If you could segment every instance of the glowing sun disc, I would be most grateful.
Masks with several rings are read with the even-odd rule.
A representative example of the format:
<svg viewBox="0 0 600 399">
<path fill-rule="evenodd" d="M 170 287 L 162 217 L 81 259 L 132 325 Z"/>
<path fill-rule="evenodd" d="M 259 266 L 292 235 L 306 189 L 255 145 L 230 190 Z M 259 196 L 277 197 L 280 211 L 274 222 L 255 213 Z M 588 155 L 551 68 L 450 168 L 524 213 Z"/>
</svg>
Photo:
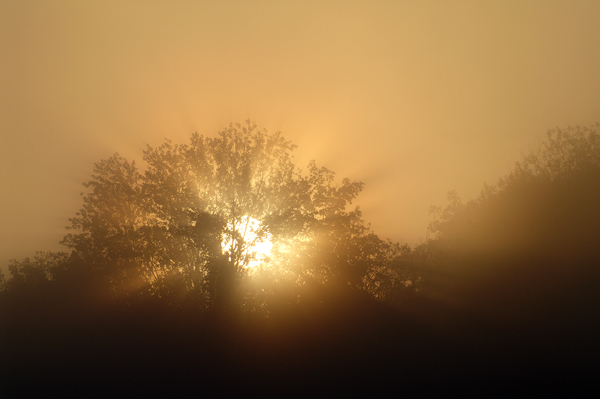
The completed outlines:
<svg viewBox="0 0 600 399">
<path fill-rule="evenodd" d="M 242 256 L 251 258 L 246 266 L 248 268 L 252 268 L 257 266 L 264 262 L 270 255 L 272 247 L 271 235 L 268 232 L 265 236 L 258 238 L 257 233 L 262 226 L 261 222 L 256 219 L 249 216 L 244 216 L 241 221 L 235 228 L 236 232 L 241 236 L 246 243 L 253 243 L 248 246 L 243 253 Z M 226 252 L 230 251 L 233 245 L 233 238 L 224 233 L 222 244 L 222 250 Z M 228 230 L 233 229 L 233 225 L 231 222 L 228 226 Z"/>
</svg>

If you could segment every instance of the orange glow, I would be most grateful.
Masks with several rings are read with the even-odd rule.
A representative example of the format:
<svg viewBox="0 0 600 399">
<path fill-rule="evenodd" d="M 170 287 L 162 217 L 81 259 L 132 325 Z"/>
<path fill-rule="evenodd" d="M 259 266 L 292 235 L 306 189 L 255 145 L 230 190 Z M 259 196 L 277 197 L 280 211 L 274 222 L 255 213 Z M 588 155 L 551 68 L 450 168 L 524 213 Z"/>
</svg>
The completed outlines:
<svg viewBox="0 0 600 399">
<path fill-rule="evenodd" d="M 65 221 L 79 208 L 79 193 L 96 160 L 109 158 L 116 151 L 128 159 L 139 159 L 146 144 L 158 145 L 165 137 L 183 143 L 194 132 L 213 137 L 225 125 L 250 119 L 271 132 L 279 131 L 298 146 L 295 163 L 302 168 L 313 158 L 343 177 L 364 181 L 366 187 L 359 200 L 365 219 L 384 237 L 414 245 L 426 235 L 430 206 L 444 203 L 446 192 L 455 188 L 465 199 L 478 194 L 484 181 L 491 183 L 508 172 L 524 147 L 553 127 L 596 123 L 600 106 L 600 45 L 599 2 L 521 1 L 402 2 L 385 0 L 380 2 L 205 2 L 86 2 L 67 0 L 58 2 L 0 1 L 0 89 L 0 261 L 28 256 L 38 249 L 59 250 Z"/>
<path fill-rule="evenodd" d="M 235 224 L 231 222 L 228 225 L 226 231 L 223 235 L 222 248 L 224 253 L 229 252 L 231 257 L 232 252 L 237 250 L 241 252 L 240 265 L 247 268 L 253 268 L 264 263 L 270 255 L 272 247 L 271 235 L 268 231 L 264 231 L 264 227 L 261 222 L 249 216 L 244 216 Z"/>
</svg>

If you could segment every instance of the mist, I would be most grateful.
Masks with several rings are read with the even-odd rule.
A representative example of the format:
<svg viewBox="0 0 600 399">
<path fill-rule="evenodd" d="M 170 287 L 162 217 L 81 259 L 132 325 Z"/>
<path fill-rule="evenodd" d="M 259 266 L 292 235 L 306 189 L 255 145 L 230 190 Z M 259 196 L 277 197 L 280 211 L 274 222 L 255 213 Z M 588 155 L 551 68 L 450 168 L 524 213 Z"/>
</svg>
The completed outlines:
<svg viewBox="0 0 600 399">
<path fill-rule="evenodd" d="M 582 397 L 595 388 L 595 376 L 588 364 L 597 362 L 600 199 L 598 122 L 600 118 L 600 6 L 595 2 L 419 2 L 213 2 L 168 4 L 160 2 L 20 2 L 0 3 L 0 323 L 0 375 L 7 376 L 6 392 L 16 397 L 60 392 L 66 396 L 211 394 L 289 396 L 360 394 L 372 396 L 445 394 L 491 396 L 559 394 Z"/>
<path fill-rule="evenodd" d="M 455 189 L 466 198 L 477 196 L 484 182 L 491 184 L 510 170 L 524 148 L 543 138 L 547 128 L 594 124 L 599 118 L 600 65 L 597 3 L 593 1 L 535 3 L 518 1 L 487 5 L 473 0 L 454 5 L 432 2 L 416 4 L 343 2 L 305 2 L 298 4 L 236 2 L 168 5 L 155 2 L 96 3 L 23 1 L 2 3 L 0 48 L 4 61 L 0 69 L 1 204 L 0 259 L 23 258 L 38 250 L 56 250 L 64 233 L 65 221 L 79 209 L 79 194 L 96 161 L 118 153 L 137 160 L 146 144 L 159 145 L 165 137 L 182 142 L 194 132 L 211 136 L 230 123 L 251 119 L 270 131 L 281 131 L 298 146 L 297 164 L 304 167 L 314 158 L 341 176 L 363 181 L 366 186 L 359 203 L 366 217 L 381 236 L 413 245 L 425 238 L 430 206 L 443 204 L 447 191 Z"/>
</svg>

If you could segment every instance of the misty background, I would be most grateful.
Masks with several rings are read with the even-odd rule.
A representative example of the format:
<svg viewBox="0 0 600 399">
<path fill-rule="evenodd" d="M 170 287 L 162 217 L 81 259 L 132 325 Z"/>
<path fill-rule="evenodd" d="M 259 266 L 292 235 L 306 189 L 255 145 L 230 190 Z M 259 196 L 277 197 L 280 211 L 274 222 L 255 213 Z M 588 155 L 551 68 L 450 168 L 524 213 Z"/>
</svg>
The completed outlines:
<svg viewBox="0 0 600 399">
<path fill-rule="evenodd" d="M 250 119 L 272 132 L 279 130 L 297 145 L 295 163 L 302 168 L 312 159 L 336 172 L 338 178 L 347 177 L 366 183 L 357 201 L 377 235 L 413 245 L 425 237 L 431 205 L 445 204 L 447 191 L 455 188 L 463 199 L 478 195 L 484 181 L 491 183 L 508 172 L 523 150 L 545 136 L 547 128 L 572 125 L 589 126 L 600 119 L 600 3 L 595 1 L 411 2 L 384 1 L 374 2 L 328 1 L 279 2 L 275 1 L 235 2 L 89 1 L 2 1 L 0 7 L 0 261 L 4 268 L 10 258 L 30 257 L 37 250 L 58 250 L 68 221 L 81 206 L 81 183 L 89 179 L 94 163 L 117 152 L 129 159 L 140 160 L 146 144 L 157 145 L 166 137 L 183 144 L 194 131 L 211 137 L 230 123 Z"/>
</svg>

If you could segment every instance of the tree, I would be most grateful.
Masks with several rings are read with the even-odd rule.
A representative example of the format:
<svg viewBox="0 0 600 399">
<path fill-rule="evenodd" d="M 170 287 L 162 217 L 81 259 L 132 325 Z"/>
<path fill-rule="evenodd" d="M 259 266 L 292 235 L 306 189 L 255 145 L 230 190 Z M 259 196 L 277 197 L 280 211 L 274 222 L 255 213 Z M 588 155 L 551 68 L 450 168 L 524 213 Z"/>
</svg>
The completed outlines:
<svg viewBox="0 0 600 399">
<path fill-rule="evenodd" d="M 91 191 L 83 195 L 83 206 L 76 216 L 70 219 L 70 229 L 78 232 L 65 235 L 62 243 L 72 250 L 75 256 L 88 268 L 90 273 L 99 285 L 111 290 L 114 295 L 119 296 L 135 292 L 135 285 L 141 283 L 143 269 L 138 255 L 143 251 L 142 231 L 148 220 L 142 206 L 141 177 L 134 162 L 130 163 L 116 153 L 110 158 L 95 164 L 93 179 L 83 185 Z"/>
<path fill-rule="evenodd" d="M 70 222 L 74 232 L 66 236 L 63 243 L 72 250 L 72 255 L 91 268 L 95 281 L 110 289 L 114 297 L 131 301 L 137 298 L 153 297 L 176 303 L 191 302 L 205 309 L 228 306 L 236 290 L 258 308 L 273 300 L 273 281 L 297 288 L 321 286 L 335 282 L 361 290 L 375 290 L 375 284 L 366 284 L 365 276 L 377 276 L 372 270 L 385 268 L 394 251 L 393 246 L 379 239 L 364 223 L 359 209 L 346 210 L 362 189 L 362 183 L 345 179 L 337 186 L 334 181 L 334 173 L 311 162 L 306 175 L 292 163 L 292 152 L 296 147 L 278 133 L 270 134 L 247 121 L 245 125 L 231 125 L 214 138 L 193 134 L 189 144 L 177 145 L 168 140 L 156 148 L 148 146 L 143 155 L 148 167 L 142 175 L 134 162 L 129 162 L 117 154 L 96 164 L 92 180 L 84 185 L 90 190 L 83 195 L 83 208 Z M 273 245 L 270 256 L 263 256 L 255 249 L 265 241 Z M 240 282 L 251 273 L 255 281 L 240 291 Z M 257 282 L 269 275 L 272 282 L 258 287 Z"/>
<path fill-rule="evenodd" d="M 558 128 L 549 130 L 539 149 L 526 153 L 509 174 L 499 180 L 498 184 L 491 186 L 485 185 L 478 198 L 463 203 L 455 191 L 448 192 L 448 204 L 446 208 L 432 207 L 434 218 L 429 228 L 436 239 L 455 250 L 475 250 L 507 253 L 524 250 L 556 255 L 576 251 L 572 248 L 566 252 L 565 244 L 580 246 L 579 251 L 590 247 L 590 237 L 597 237 L 596 221 L 600 222 L 597 203 L 600 193 L 600 136 L 597 131 L 599 124 L 590 127 Z"/>
<path fill-rule="evenodd" d="M 61 252 L 37 252 L 33 259 L 26 258 L 21 261 L 14 259 L 10 260 L 8 268 L 12 278 L 5 283 L 7 291 L 34 291 L 45 285 L 54 277 L 65 263 L 68 254 Z M 4 282 L 3 272 L 0 276 L 0 281 Z"/>
<path fill-rule="evenodd" d="M 588 309 L 596 309 L 600 302 L 596 288 L 600 278 L 598 267 L 600 262 L 600 147 L 599 124 L 588 128 L 552 129 L 538 150 L 526 153 L 510 173 L 493 186 L 485 186 L 479 196 L 465 203 L 453 192 L 449 193 L 447 208 L 433 208 L 435 218 L 429 229 L 435 236 L 426 244 L 438 272 L 437 285 L 430 285 L 430 292 L 438 297 L 452 298 L 453 302 L 486 314 L 493 323 L 530 328 L 539 333 L 540 325 L 545 325 L 548 331 L 555 330 L 557 338 L 560 334 L 574 334 L 579 329 L 591 333 L 592 316 Z"/>
<path fill-rule="evenodd" d="M 548 130 L 547 139 L 538 150 L 527 152 L 521 161 L 516 163 L 514 170 L 505 178 L 500 180 L 498 188 L 504 188 L 514 184 L 534 178 L 547 181 L 554 181 L 560 179 L 570 178 L 591 172 L 596 172 L 600 167 L 600 135 L 597 130 L 600 126 L 600 122 L 589 127 L 569 127 L 565 129 L 557 128 Z"/>
</svg>

